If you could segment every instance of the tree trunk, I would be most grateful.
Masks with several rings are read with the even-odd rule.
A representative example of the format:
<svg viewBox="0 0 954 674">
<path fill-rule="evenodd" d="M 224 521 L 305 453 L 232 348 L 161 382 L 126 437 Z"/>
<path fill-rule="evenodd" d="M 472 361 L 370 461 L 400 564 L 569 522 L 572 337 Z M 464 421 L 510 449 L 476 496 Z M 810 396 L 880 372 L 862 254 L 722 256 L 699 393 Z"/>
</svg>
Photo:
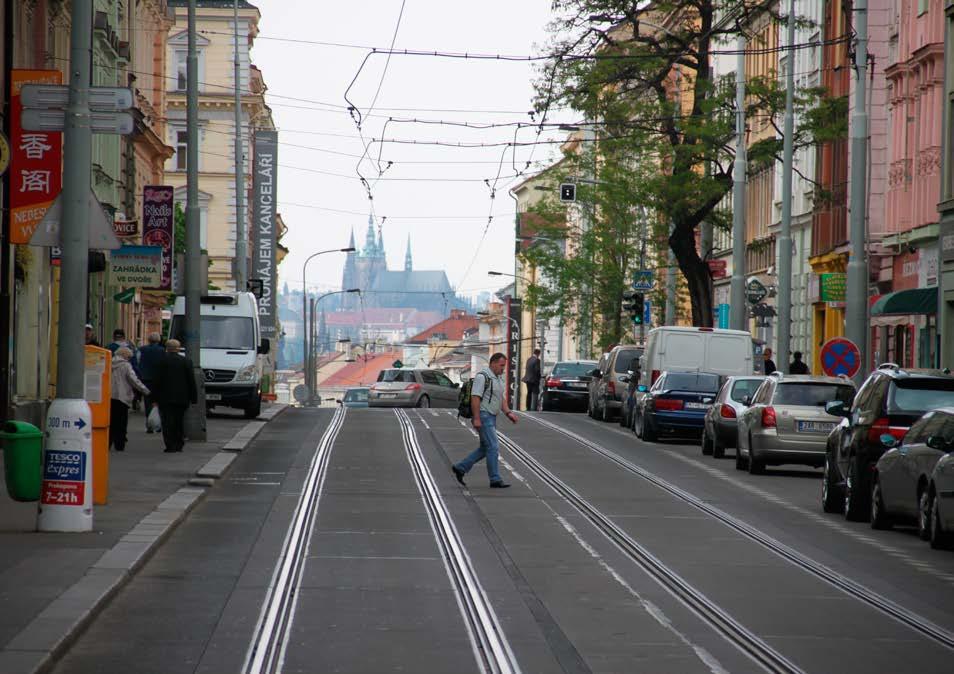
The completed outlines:
<svg viewBox="0 0 954 674">
<path fill-rule="evenodd" d="M 713 327 L 713 319 L 712 282 L 708 264 L 699 257 L 695 243 L 694 229 L 689 229 L 687 234 L 685 229 L 677 226 L 670 237 L 669 244 L 675 255 L 679 267 L 687 281 L 691 304 L 693 326 L 698 327 Z"/>
</svg>

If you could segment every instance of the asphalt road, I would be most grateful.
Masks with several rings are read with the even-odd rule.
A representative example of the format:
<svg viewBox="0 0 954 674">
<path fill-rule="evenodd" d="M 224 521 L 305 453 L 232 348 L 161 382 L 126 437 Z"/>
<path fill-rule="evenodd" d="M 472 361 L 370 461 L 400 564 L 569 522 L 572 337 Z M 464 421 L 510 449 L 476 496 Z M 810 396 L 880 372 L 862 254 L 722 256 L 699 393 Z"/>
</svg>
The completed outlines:
<svg viewBox="0 0 954 674">
<path fill-rule="evenodd" d="M 522 416 L 516 427 L 501 419 L 503 476 L 511 489 L 490 489 L 482 462 L 458 485 L 449 468 L 478 444 L 472 430 L 448 410 L 348 410 L 290 410 L 270 424 L 156 554 L 78 639 L 54 670 L 61 673 L 194 672 L 741 672 L 954 672 L 954 553 L 933 551 L 909 529 L 879 531 L 820 512 L 820 470 L 782 467 L 757 477 L 736 471 L 731 451 L 723 461 L 702 456 L 697 444 L 643 443 L 621 427 L 562 412 Z"/>
</svg>

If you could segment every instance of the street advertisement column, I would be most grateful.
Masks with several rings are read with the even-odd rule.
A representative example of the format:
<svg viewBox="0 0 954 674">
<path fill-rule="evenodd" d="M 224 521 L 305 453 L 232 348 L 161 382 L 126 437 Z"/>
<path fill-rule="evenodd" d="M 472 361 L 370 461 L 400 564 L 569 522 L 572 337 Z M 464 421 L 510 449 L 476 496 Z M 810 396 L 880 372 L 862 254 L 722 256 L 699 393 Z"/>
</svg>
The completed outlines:
<svg viewBox="0 0 954 674">
<path fill-rule="evenodd" d="M 168 291 L 172 289 L 173 265 L 175 251 L 174 246 L 174 209 L 173 205 L 174 191 L 173 186 L 145 186 L 143 194 L 143 226 L 142 241 L 144 246 L 158 246 L 162 250 L 161 273 L 158 285 L 151 286 L 151 289 Z"/>
<path fill-rule="evenodd" d="M 275 289 L 277 278 L 275 247 L 277 243 L 276 221 L 277 207 L 276 201 L 277 171 L 277 131 L 265 131 L 255 132 L 253 171 L 253 250 L 251 278 L 262 280 L 262 295 L 258 302 L 262 336 L 274 340 L 276 333 L 276 313 L 277 307 Z"/>
<path fill-rule="evenodd" d="M 520 320 L 522 312 L 522 301 L 518 298 L 509 298 L 508 305 L 508 327 L 507 356 L 508 360 L 507 371 L 507 380 L 508 402 L 512 409 L 518 409 L 519 386 L 520 378 L 519 359 L 521 340 Z"/>
</svg>

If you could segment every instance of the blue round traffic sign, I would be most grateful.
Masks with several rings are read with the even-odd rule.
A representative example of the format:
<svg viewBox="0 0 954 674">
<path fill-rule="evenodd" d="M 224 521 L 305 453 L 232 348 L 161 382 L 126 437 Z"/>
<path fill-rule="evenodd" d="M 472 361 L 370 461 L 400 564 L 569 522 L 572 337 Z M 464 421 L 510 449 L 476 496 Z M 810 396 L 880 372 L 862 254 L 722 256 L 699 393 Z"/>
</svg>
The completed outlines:
<svg viewBox="0 0 954 674">
<path fill-rule="evenodd" d="M 851 378 L 857 373 L 861 365 L 861 358 L 859 349 L 851 340 L 839 337 L 828 340 L 821 348 L 820 357 L 823 372 L 829 376 L 839 376 L 844 375 Z"/>
</svg>

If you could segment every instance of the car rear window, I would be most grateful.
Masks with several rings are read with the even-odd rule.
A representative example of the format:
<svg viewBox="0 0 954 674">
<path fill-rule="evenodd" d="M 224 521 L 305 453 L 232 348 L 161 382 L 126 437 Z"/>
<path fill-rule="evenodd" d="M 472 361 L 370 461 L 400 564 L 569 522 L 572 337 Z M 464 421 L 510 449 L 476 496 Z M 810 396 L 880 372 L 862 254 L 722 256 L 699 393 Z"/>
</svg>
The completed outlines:
<svg viewBox="0 0 954 674">
<path fill-rule="evenodd" d="M 732 400 L 742 403 L 746 397 L 752 397 L 761 384 L 763 380 L 759 379 L 744 379 L 742 380 L 736 380 L 733 384 L 730 394 Z"/>
<path fill-rule="evenodd" d="M 634 359 L 638 357 L 642 354 L 642 351 L 637 349 L 626 349 L 619 352 L 616 359 L 614 369 L 616 373 L 625 373 L 630 370 Z"/>
<path fill-rule="evenodd" d="M 394 382 L 413 383 L 416 381 L 413 372 L 409 370 L 392 370 L 382 370 L 379 374 L 377 380 L 379 382 Z"/>
<path fill-rule="evenodd" d="M 717 393 L 720 387 L 720 378 L 718 375 L 703 373 L 699 374 L 693 373 L 674 373 L 667 375 L 663 388 L 666 390 L 673 390 Z"/>
<path fill-rule="evenodd" d="M 368 402 L 368 389 L 353 389 L 347 391 L 343 402 Z"/>
<path fill-rule="evenodd" d="M 954 380 L 940 379 L 913 379 L 905 381 L 895 381 L 892 387 L 893 391 L 889 394 L 888 409 L 892 412 L 920 414 L 929 410 L 941 407 L 954 406 Z"/>
<path fill-rule="evenodd" d="M 848 405 L 852 402 L 855 392 L 852 386 L 824 383 L 814 383 L 806 382 L 790 383 L 780 382 L 777 387 L 773 399 L 773 404 L 784 405 L 814 406 L 822 407 L 829 401 L 840 401 Z"/>
<path fill-rule="evenodd" d="M 562 362 L 556 364 L 552 372 L 552 376 L 573 377 L 588 376 L 591 371 L 598 365 L 594 362 L 582 362 L 578 363 L 570 362 Z"/>
</svg>

